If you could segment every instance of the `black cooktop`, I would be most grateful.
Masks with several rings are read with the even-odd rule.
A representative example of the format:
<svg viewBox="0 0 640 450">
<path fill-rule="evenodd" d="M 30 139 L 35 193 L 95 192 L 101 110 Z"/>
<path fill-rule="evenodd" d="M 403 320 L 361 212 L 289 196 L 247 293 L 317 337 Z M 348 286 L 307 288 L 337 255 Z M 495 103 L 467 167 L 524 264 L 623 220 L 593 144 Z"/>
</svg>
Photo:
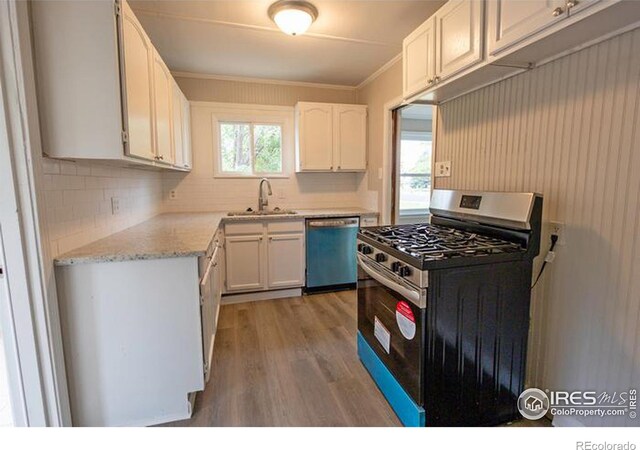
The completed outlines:
<svg viewBox="0 0 640 450">
<path fill-rule="evenodd" d="M 458 229 L 425 223 L 419 224 L 373 227 L 363 228 L 360 232 L 360 237 L 364 237 L 382 251 L 393 249 L 390 253 L 405 255 L 402 259 L 416 266 L 424 266 L 425 263 L 463 258 L 474 258 L 525 252 L 524 248 L 512 242 L 484 235 L 469 232 Z"/>
</svg>

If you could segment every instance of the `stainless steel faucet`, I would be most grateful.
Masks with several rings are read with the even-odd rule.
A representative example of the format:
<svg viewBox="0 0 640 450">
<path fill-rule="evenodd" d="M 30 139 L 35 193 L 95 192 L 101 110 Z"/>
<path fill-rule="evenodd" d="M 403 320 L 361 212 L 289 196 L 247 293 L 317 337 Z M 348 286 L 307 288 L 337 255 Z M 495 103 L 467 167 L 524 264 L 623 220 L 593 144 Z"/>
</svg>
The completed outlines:
<svg viewBox="0 0 640 450">
<path fill-rule="evenodd" d="M 268 179 L 264 178 L 260 180 L 259 188 L 258 209 L 260 212 L 264 211 L 265 207 L 268 206 L 268 198 L 264 195 L 263 188 L 263 184 L 266 182 L 268 189 L 268 195 L 272 195 L 272 190 L 271 185 Z"/>
</svg>

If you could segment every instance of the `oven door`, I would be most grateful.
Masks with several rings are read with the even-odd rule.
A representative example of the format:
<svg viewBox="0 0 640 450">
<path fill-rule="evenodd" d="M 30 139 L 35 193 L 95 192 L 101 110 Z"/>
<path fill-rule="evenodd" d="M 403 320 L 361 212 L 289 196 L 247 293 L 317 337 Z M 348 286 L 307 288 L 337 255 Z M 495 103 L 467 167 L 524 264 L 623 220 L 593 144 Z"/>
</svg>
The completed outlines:
<svg viewBox="0 0 640 450">
<path fill-rule="evenodd" d="M 370 278 L 358 281 L 358 330 L 370 346 L 399 383 L 418 405 L 423 406 L 423 373 L 425 308 L 417 305 L 424 305 L 427 289 L 420 289 L 399 279 L 387 269 L 362 255 L 358 255 L 358 263 L 361 269 L 368 274 Z"/>
</svg>

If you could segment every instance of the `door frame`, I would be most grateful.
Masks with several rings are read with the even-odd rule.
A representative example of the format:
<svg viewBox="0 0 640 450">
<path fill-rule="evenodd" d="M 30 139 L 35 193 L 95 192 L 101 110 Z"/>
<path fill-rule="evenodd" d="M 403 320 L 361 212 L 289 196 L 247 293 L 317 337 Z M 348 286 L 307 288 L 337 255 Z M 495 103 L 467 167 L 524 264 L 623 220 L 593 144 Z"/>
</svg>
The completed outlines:
<svg viewBox="0 0 640 450">
<path fill-rule="evenodd" d="M 382 185 L 381 220 L 381 224 L 390 224 L 391 218 L 391 210 L 393 203 L 392 192 L 393 148 L 394 150 L 393 137 L 393 111 L 403 105 L 404 101 L 402 96 L 398 96 L 384 104 L 383 132 Z"/>
<path fill-rule="evenodd" d="M 49 250 L 46 222 L 38 207 L 42 202 L 43 188 L 42 153 L 36 101 L 36 93 L 30 36 L 29 3 L 18 0 L 0 1 L 0 179 L 4 180 L 0 194 L 0 222 L 2 237 L 0 256 L 5 273 L 0 285 L 6 300 L 0 309 L 0 315 L 7 359 L 14 426 L 59 426 L 72 424 L 70 412 L 52 260 Z"/>
<path fill-rule="evenodd" d="M 383 124 L 382 179 L 382 195 L 380 216 L 381 220 L 381 224 L 390 224 L 394 202 L 393 195 L 392 176 L 395 143 L 393 141 L 394 136 L 393 129 L 394 125 L 393 120 L 393 111 L 399 108 L 411 104 L 405 102 L 402 96 L 398 96 L 384 104 Z M 435 166 L 437 147 L 438 111 L 438 105 L 433 102 L 432 135 L 432 154 L 431 158 L 432 174 L 431 190 L 435 189 L 433 170 Z"/>
</svg>

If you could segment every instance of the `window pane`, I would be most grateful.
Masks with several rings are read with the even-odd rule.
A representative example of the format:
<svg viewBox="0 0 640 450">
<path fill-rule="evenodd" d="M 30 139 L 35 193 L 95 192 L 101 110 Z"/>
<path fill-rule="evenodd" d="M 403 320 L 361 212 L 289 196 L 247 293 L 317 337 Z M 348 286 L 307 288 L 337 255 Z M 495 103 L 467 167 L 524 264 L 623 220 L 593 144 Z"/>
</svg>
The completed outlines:
<svg viewBox="0 0 640 450">
<path fill-rule="evenodd" d="M 401 175 L 400 180 L 399 205 L 400 215 L 415 214 L 416 212 L 425 211 L 429 208 L 430 199 L 431 179 L 430 175 L 424 176 L 413 176 Z"/>
<path fill-rule="evenodd" d="M 250 136 L 250 125 L 245 123 L 221 123 L 220 128 L 221 162 L 223 172 L 228 172 L 251 173 L 251 159 Z"/>
<path fill-rule="evenodd" d="M 400 169 L 401 173 L 420 174 L 427 174 L 431 172 L 431 141 L 423 140 L 407 140 L 403 139 L 401 142 L 401 152 Z"/>
<path fill-rule="evenodd" d="M 277 125 L 254 125 L 255 169 L 256 173 L 278 173 L 282 172 L 281 126 Z"/>
</svg>

